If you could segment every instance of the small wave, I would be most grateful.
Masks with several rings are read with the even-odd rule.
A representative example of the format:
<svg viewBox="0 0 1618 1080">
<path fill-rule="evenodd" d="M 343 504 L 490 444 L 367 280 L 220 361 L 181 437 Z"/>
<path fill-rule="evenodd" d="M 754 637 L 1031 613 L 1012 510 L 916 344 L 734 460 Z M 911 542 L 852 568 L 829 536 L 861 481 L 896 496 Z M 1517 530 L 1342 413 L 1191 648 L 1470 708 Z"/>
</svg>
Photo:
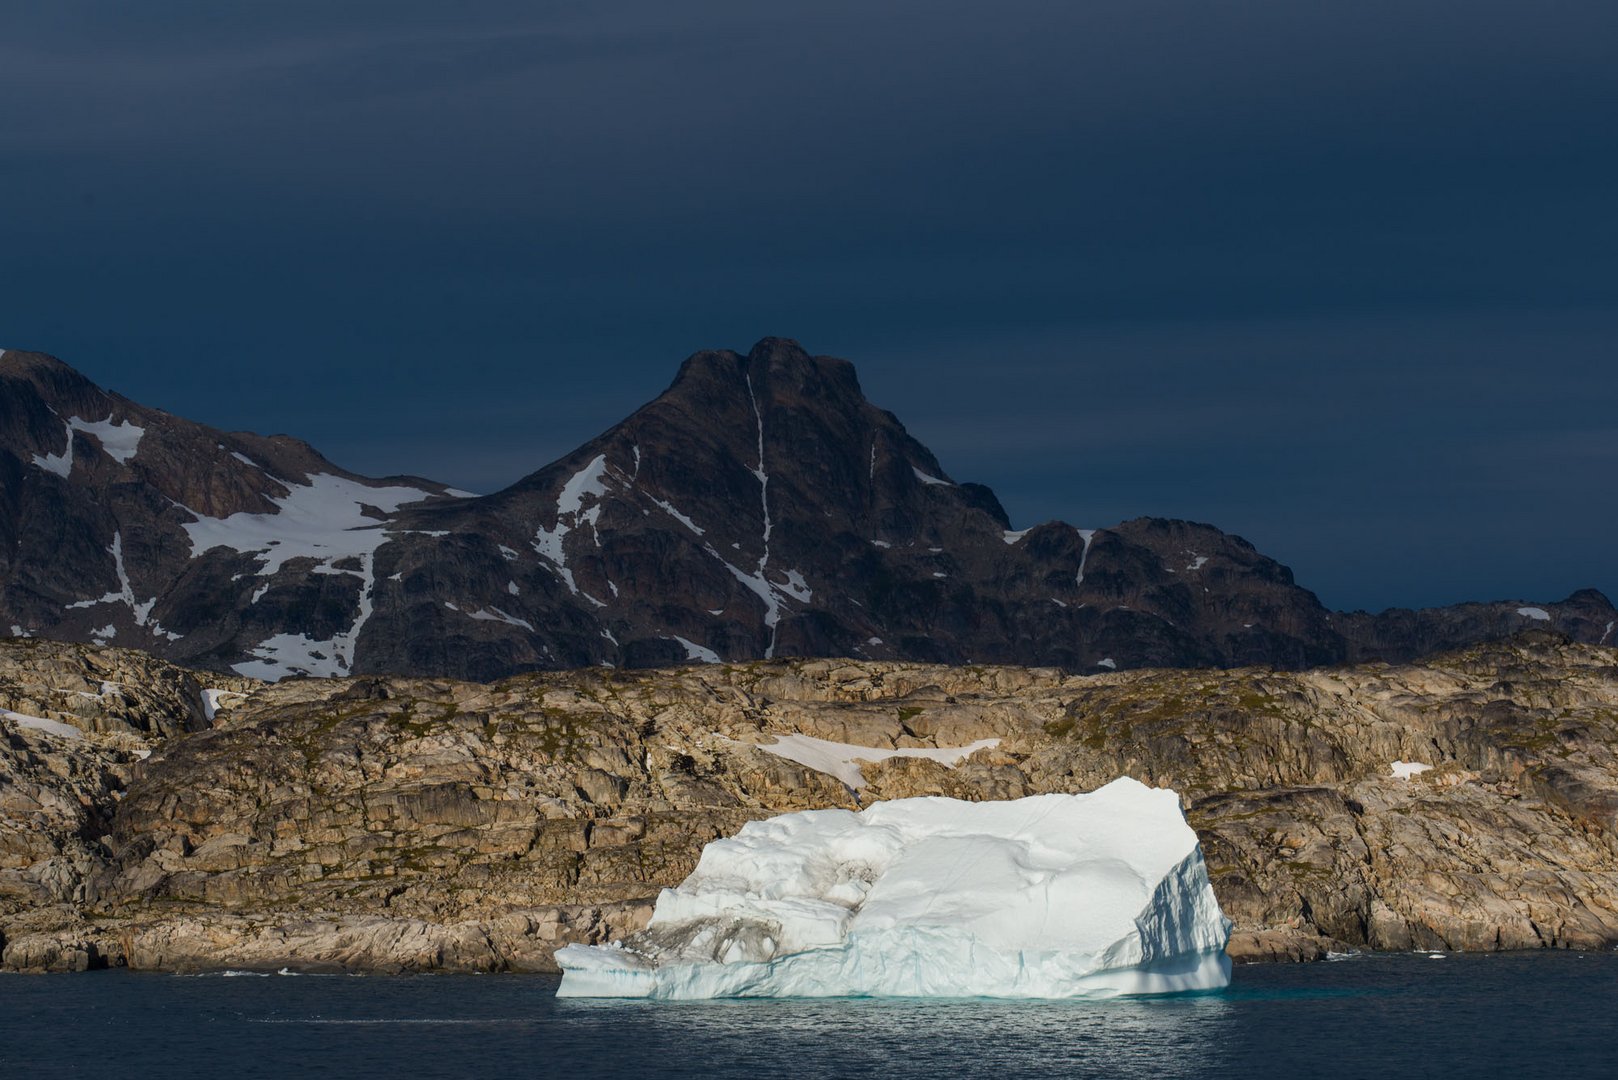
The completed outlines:
<svg viewBox="0 0 1618 1080">
<path fill-rule="evenodd" d="M 195 972 L 174 972 L 175 977 L 190 978 L 250 977 L 268 978 L 278 976 L 324 978 L 331 977 L 341 977 L 344 973 L 328 972 L 303 972 L 284 967 L 275 971 L 270 971 L 251 969 L 230 969 Z M 361 973 L 345 973 L 351 975 L 358 975 Z"/>
<path fill-rule="evenodd" d="M 344 1019 L 308 1018 L 304 1019 L 284 1018 L 249 1019 L 249 1022 L 263 1024 L 332 1026 L 501 1026 L 532 1024 L 538 1022 L 533 1018 L 410 1018 Z"/>
</svg>

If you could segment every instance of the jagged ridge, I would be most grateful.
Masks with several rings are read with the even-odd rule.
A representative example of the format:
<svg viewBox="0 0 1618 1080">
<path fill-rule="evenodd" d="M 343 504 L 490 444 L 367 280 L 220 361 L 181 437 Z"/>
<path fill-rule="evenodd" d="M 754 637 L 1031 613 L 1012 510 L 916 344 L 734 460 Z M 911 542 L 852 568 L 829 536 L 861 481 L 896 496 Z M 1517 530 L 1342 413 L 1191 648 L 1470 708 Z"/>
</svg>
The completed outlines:
<svg viewBox="0 0 1618 1080">
<path fill-rule="evenodd" d="M 176 661 L 251 675 L 389 673 L 489 679 L 521 671 L 607 664 L 632 667 L 798 656 L 1042 665 L 1076 669 L 1262 664 L 1292 668 L 1372 658 L 1400 660 L 1545 624 L 1580 641 L 1610 640 L 1618 614 L 1603 595 L 1586 589 L 1557 604 L 1492 603 L 1410 612 L 1331 614 L 1278 563 L 1210 525 L 1145 518 L 1094 531 L 1054 521 L 1014 533 L 992 491 L 955 480 L 895 417 L 865 400 L 852 365 L 767 338 L 746 354 L 707 350 L 686 360 L 668 391 L 604 434 L 505 490 L 479 499 L 418 478 L 368 479 L 340 470 L 297 439 L 222 433 L 107 394 L 53 358 L 10 351 L 0 361 L 0 632 L 130 644 Z"/>
</svg>

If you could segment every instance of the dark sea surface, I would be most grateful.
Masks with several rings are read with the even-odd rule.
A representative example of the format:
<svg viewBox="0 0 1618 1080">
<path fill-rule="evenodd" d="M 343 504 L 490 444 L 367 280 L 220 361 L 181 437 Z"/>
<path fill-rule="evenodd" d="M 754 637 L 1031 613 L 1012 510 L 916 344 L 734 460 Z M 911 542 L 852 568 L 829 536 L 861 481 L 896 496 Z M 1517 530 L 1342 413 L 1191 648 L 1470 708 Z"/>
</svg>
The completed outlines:
<svg viewBox="0 0 1618 1080">
<path fill-rule="evenodd" d="M 542 976 L 184 976 L 106 972 L 72 976 L 0 976 L 0 1078 L 99 1077 L 134 1078 L 371 1077 L 654 1077 L 1321 1077 L 1618 1077 L 1618 954 L 1384 955 L 1307 965 L 1238 967 L 1230 990 L 1194 996 L 1059 1003 L 1033 1002 L 857 1000 L 678 1003 L 557 1000 L 555 978 Z"/>
</svg>

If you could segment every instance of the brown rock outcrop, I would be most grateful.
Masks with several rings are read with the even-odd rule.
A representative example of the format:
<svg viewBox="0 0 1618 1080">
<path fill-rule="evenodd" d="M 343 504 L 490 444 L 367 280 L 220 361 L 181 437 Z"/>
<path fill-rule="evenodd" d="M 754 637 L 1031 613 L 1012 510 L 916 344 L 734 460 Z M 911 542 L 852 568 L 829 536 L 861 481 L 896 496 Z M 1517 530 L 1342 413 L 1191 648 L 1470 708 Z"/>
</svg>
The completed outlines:
<svg viewBox="0 0 1618 1080">
<path fill-rule="evenodd" d="M 628 672 L 606 669 L 527 675 L 488 685 L 385 678 L 295 681 L 255 688 L 205 730 L 170 735 L 162 723 L 68 741 L 34 731 L 8 731 L 0 748 L 0 801 L 33 815 L 0 849 L 0 926 L 8 969 L 64 970 L 108 963 L 150 968 L 547 969 L 557 944 L 618 936 L 642 923 L 658 890 L 686 876 L 706 842 L 772 813 L 926 794 L 978 799 L 1091 789 L 1122 774 L 1177 789 L 1202 840 L 1217 896 L 1238 927 L 1231 951 L 1241 959 L 1312 959 L 1331 949 L 1599 947 L 1618 943 L 1618 652 L 1541 633 L 1416 664 L 1308 671 L 1139 671 L 1080 678 L 1051 670 L 815 660 Z M 778 736 L 795 733 L 873 748 L 952 747 L 998 738 L 954 767 L 915 757 L 866 762 L 860 790 L 768 751 Z M 17 647 L 0 645 L 0 680 L 17 677 Z M 1431 766 L 1404 779 L 1392 773 L 1395 760 Z M 156 748 L 145 761 L 123 741 L 138 737 Z"/>
</svg>

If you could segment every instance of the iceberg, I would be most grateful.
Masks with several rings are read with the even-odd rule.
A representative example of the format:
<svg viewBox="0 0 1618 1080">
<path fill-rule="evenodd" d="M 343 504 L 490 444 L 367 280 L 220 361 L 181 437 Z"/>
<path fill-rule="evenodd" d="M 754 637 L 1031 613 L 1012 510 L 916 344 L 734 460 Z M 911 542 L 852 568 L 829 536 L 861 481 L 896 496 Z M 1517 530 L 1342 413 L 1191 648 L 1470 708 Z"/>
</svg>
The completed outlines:
<svg viewBox="0 0 1618 1080">
<path fill-rule="evenodd" d="M 1176 793 L 1122 778 L 1088 794 L 1049 794 L 1008 801 L 972 802 L 933 797 L 878 802 L 862 810 L 810 810 L 749 823 L 735 836 L 707 844 L 693 873 L 677 888 L 662 890 L 647 928 L 618 943 L 560 948 L 561 996 L 690 999 L 741 997 L 941 997 L 1064 998 L 1209 990 L 1229 985 L 1230 963 L 1224 951 L 1231 929 L 1213 894 L 1195 832 L 1185 823 Z"/>
</svg>

